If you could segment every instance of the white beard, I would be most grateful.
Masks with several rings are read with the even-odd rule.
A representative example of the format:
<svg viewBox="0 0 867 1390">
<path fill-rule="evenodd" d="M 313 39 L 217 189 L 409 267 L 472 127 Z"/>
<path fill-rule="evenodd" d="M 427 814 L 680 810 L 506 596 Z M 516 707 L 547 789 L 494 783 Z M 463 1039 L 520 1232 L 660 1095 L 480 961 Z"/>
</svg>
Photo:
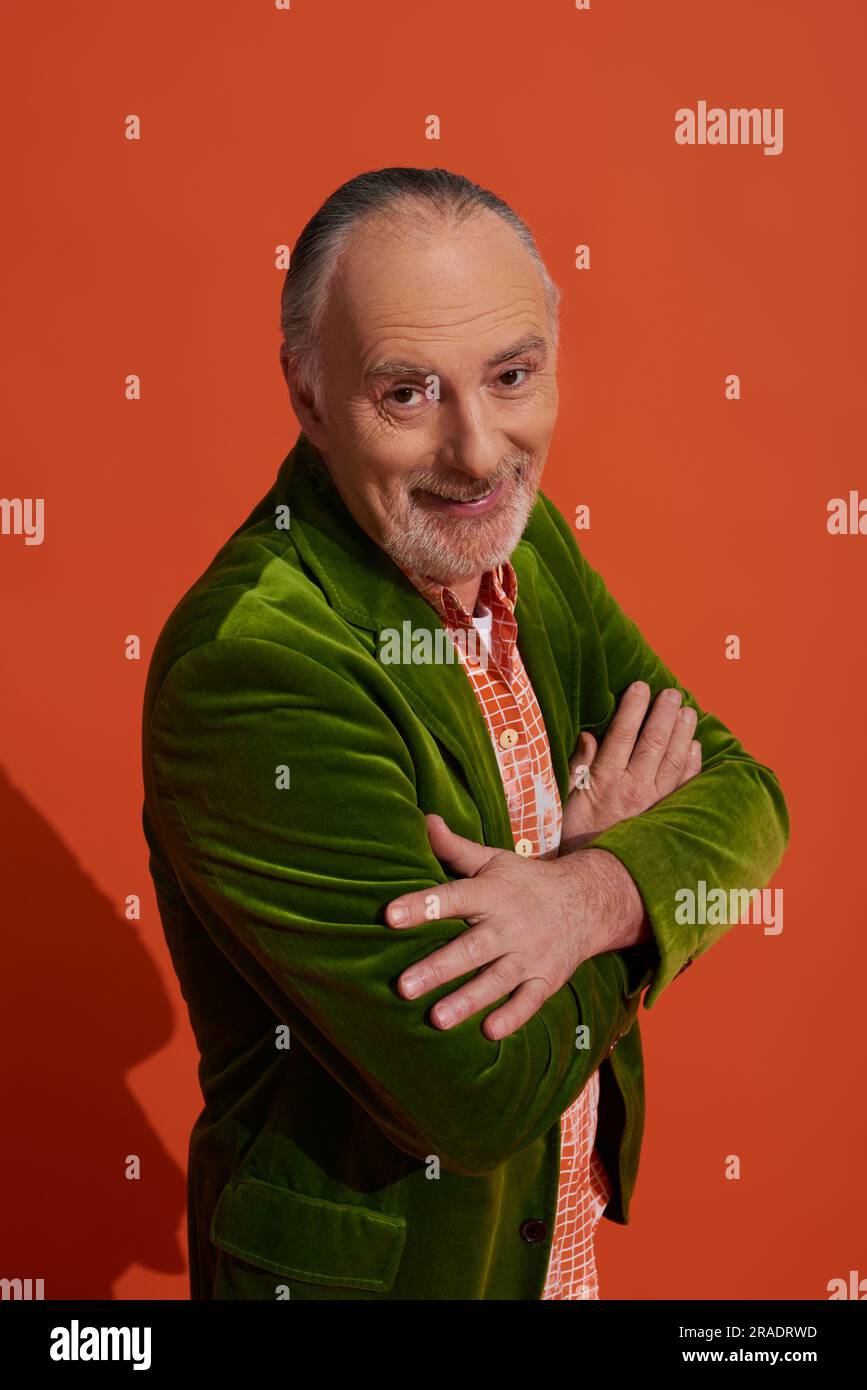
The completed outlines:
<svg viewBox="0 0 867 1390">
<path fill-rule="evenodd" d="M 514 478 L 507 498 L 489 515 L 457 517 L 431 511 L 413 501 L 408 490 L 403 491 L 389 513 L 383 528 L 382 546 L 395 562 L 406 570 L 445 584 L 471 578 L 506 562 L 521 538 L 537 496 L 537 480 L 525 469 Z"/>
</svg>

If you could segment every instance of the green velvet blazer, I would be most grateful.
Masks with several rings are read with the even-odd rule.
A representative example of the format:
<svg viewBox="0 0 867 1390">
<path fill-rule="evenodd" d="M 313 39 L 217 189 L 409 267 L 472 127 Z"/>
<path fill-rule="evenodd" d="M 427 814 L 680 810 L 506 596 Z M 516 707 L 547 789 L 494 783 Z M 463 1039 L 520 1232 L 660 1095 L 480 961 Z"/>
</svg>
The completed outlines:
<svg viewBox="0 0 867 1390">
<path fill-rule="evenodd" d="M 385 628 L 440 629 L 440 618 L 391 560 L 361 529 L 321 473 L 317 452 L 301 433 L 271 488 L 168 617 L 150 661 L 143 711 L 144 830 L 162 924 L 196 1040 L 204 1105 L 191 1133 L 188 1162 L 190 1289 L 194 1299 L 539 1299 L 543 1290 L 557 1203 L 561 1114 L 600 1069 L 598 1149 L 614 1186 L 606 1217 L 627 1224 L 644 1124 L 643 1064 L 638 1015 L 643 990 L 646 1008 L 729 928 L 675 923 L 675 892 L 700 880 L 722 889 L 764 887 L 782 858 L 790 829 L 778 778 L 680 686 L 697 713 L 704 770 L 677 793 L 596 837 L 632 874 L 648 911 L 654 941 L 593 957 L 515 1034 L 493 1042 L 481 1033 L 482 1013 L 445 1032 L 428 1022 L 431 1005 L 462 982 L 456 980 L 412 1002 L 397 995 L 396 977 L 467 926 L 454 918 L 399 932 L 384 925 L 383 908 L 397 895 L 443 883 L 450 877 L 430 849 L 424 814 L 438 812 L 455 832 L 490 846 L 514 849 L 502 780 L 482 714 L 461 664 L 384 664 L 377 636 Z M 542 709 L 561 797 L 566 802 L 569 758 L 582 728 L 602 738 L 626 685 L 643 677 L 653 694 L 676 680 L 583 557 L 570 525 L 541 492 L 516 550 L 518 646 Z M 589 1024 L 589 1049 L 575 1046 L 579 1024 Z"/>
</svg>

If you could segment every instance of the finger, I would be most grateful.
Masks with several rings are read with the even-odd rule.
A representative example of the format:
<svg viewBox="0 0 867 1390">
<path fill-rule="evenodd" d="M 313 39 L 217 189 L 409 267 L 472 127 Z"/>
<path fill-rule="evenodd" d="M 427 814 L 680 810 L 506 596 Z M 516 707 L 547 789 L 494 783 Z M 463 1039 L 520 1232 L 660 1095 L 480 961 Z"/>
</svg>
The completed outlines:
<svg viewBox="0 0 867 1390">
<path fill-rule="evenodd" d="M 490 848 L 452 832 L 442 817 L 434 814 L 427 814 L 426 819 L 430 843 L 438 859 L 451 865 L 463 878 L 470 878 L 494 858 L 505 852 L 496 848 Z"/>
<path fill-rule="evenodd" d="M 458 990 L 438 1001 L 431 1010 L 430 1019 L 439 1027 L 445 1030 L 453 1027 L 507 996 L 521 981 L 522 969 L 516 956 L 501 956 Z"/>
<path fill-rule="evenodd" d="M 661 761 L 669 743 L 682 698 L 680 691 L 672 687 L 662 691 L 655 700 L 650 712 L 645 721 L 629 763 L 630 772 L 638 779 L 651 784 L 655 784 Z"/>
<path fill-rule="evenodd" d="M 397 984 L 399 992 L 404 998 L 413 999 L 421 996 L 440 986 L 480 968 L 495 959 L 502 954 L 502 945 L 491 930 L 481 927 L 475 927 L 463 933 L 422 960 L 411 965 L 398 977 Z"/>
<path fill-rule="evenodd" d="M 584 775 L 591 767 L 598 750 L 598 743 L 594 736 L 583 730 L 579 737 L 575 752 L 570 760 L 569 791 L 574 790 L 576 783 L 585 781 Z"/>
<path fill-rule="evenodd" d="M 570 767 L 576 765 L 591 765 L 598 749 L 597 741 L 593 734 L 583 729 L 579 735 L 575 750 L 570 761 Z"/>
<path fill-rule="evenodd" d="M 628 764 L 640 726 L 646 712 L 650 696 L 649 686 L 644 682 L 638 681 L 628 687 L 621 698 L 620 704 L 603 739 L 595 760 L 595 769 L 597 773 L 609 770 L 624 770 Z"/>
<path fill-rule="evenodd" d="M 549 997 L 551 992 L 548 983 L 540 977 L 535 977 L 522 983 L 512 994 L 508 1002 L 486 1017 L 482 1030 L 486 1036 L 494 1040 L 510 1035 L 532 1018 Z"/>
<path fill-rule="evenodd" d="M 492 888 L 481 878 L 456 880 L 399 896 L 389 902 L 385 909 L 385 919 L 388 926 L 402 928 L 417 926 L 424 922 L 452 918 L 473 919 L 487 913 L 491 907 Z"/>
<path fill-rule="evenodd" d="M 681 785 L 695 776 L 701 771 L 702 763 L 702 748 L 699 740 L 693 740 L 690 745 L 687 761 L 687 768 L 684 773 L 681 781 Z"/>
<path fill-rule="evenodd" d="M 678 711 L 673 723 L 672 730 L 667 747 L 660 762 L 656 777 L 656 787 L 660 797 L 666 796 L 680 785 L 688 770 L 689 754 L 693 732 L 697 722 L 697 712 L 689 706 L 683 706 Z"/>
</svg>

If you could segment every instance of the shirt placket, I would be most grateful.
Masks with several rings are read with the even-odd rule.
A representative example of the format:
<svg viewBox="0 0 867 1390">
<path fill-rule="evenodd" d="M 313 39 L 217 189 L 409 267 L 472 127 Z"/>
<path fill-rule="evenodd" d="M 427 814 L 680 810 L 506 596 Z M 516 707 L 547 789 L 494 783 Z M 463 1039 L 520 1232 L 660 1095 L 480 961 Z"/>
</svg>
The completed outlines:
<svg viewBox="0 0 867 1390">
<path fill-rule="evenodd" d="M 562 824 L 562 807 L 550 757 L 544 723 L 518 650 L 514 605 L 517 579 L 509 566 L 504 574 L 488 572 L 483 578 L 479 596 L 492 612 L 490 652 L 485 667 L 467 657 L 468 644 L 458 644 L 458 651 L 484 715 L 502 778 L 517 853 L 542 857 L 556 855 Z M 596 1299 L 599 1292 L 592 1236 L 612 1189 L 593 1146 L 599 1091 L 598 1072 L 561 1118 L 561 1164 L 556 1216 L 542 1299 Z M 448 628 L 474 629 L 471 618 L 451 590 L 415 580 Z"/>
</svg>

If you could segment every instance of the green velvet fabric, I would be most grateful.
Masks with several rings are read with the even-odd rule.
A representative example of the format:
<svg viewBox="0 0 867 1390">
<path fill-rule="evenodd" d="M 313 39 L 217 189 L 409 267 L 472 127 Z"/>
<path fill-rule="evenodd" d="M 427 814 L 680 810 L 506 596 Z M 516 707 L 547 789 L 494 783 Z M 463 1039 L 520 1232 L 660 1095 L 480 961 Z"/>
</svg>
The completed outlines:
<svg viewBox="0 0 867 1390">
<path fill-rule="evenodd" d="M 786 807 L 775 773 L 755 761 L 719 720 L 697 707 L 704 771 L 677 794 L 597 837 L 631 872 L 647 905 L 654 942 L 592 957 L 518 1032 L 494 1043 L 479 1031 L 483 1013 L 443 1033 L 428 1022 L 429 1007 L 460 981 L 408 1002 L 394 985 L 402 971 L 466 928 L 454 918 L 400 931 L 384 926 L 383 908 L 396 895 L 442 883 L 450 877 L 430 850 L 424 814 L 439 812 L 454 831 L 491 846 L 514 848 L 502 782 L 481 711 L 461 665 L 386 665 L 377 659 L 378 634 L 385 628 L 439 628 L 437 613 L 355 522 L 321 471 L 315 451 L 302 433 L 271 489 L 178 604 L 163 628 L 150 663 L 143 716 L 144 829 L 163 927 L 198 1045 L 203 1106 L 188 1151 L 190 1280 L 192 1298 L 539 1299 L 544 1285 L 557 1200 L 561 1114 L 600 1068 L 599 1149 L 615 1188 L 605 1216 L 625 1225 L 636 1178 L 645 1117 L 639 1008 L 653 1005 L 678 973 L 728 928 L 675 925 L 675 891 L 702 878 L 716 887 L 762 887 L 777 868 L 789 836 Z M 602 737 L 624 687 L 641 676 L 655 693 L 675 680 L 582 556 L 568 523 L 541 493 L 512 560 L 518 575 L 518 644 L 543 712 L 561 796 L 566 797 L 569 759 L 582 727 Z M 589 1024 L 590 1049 L 575 1047 L 577 1025 Z"/>
</svg>

